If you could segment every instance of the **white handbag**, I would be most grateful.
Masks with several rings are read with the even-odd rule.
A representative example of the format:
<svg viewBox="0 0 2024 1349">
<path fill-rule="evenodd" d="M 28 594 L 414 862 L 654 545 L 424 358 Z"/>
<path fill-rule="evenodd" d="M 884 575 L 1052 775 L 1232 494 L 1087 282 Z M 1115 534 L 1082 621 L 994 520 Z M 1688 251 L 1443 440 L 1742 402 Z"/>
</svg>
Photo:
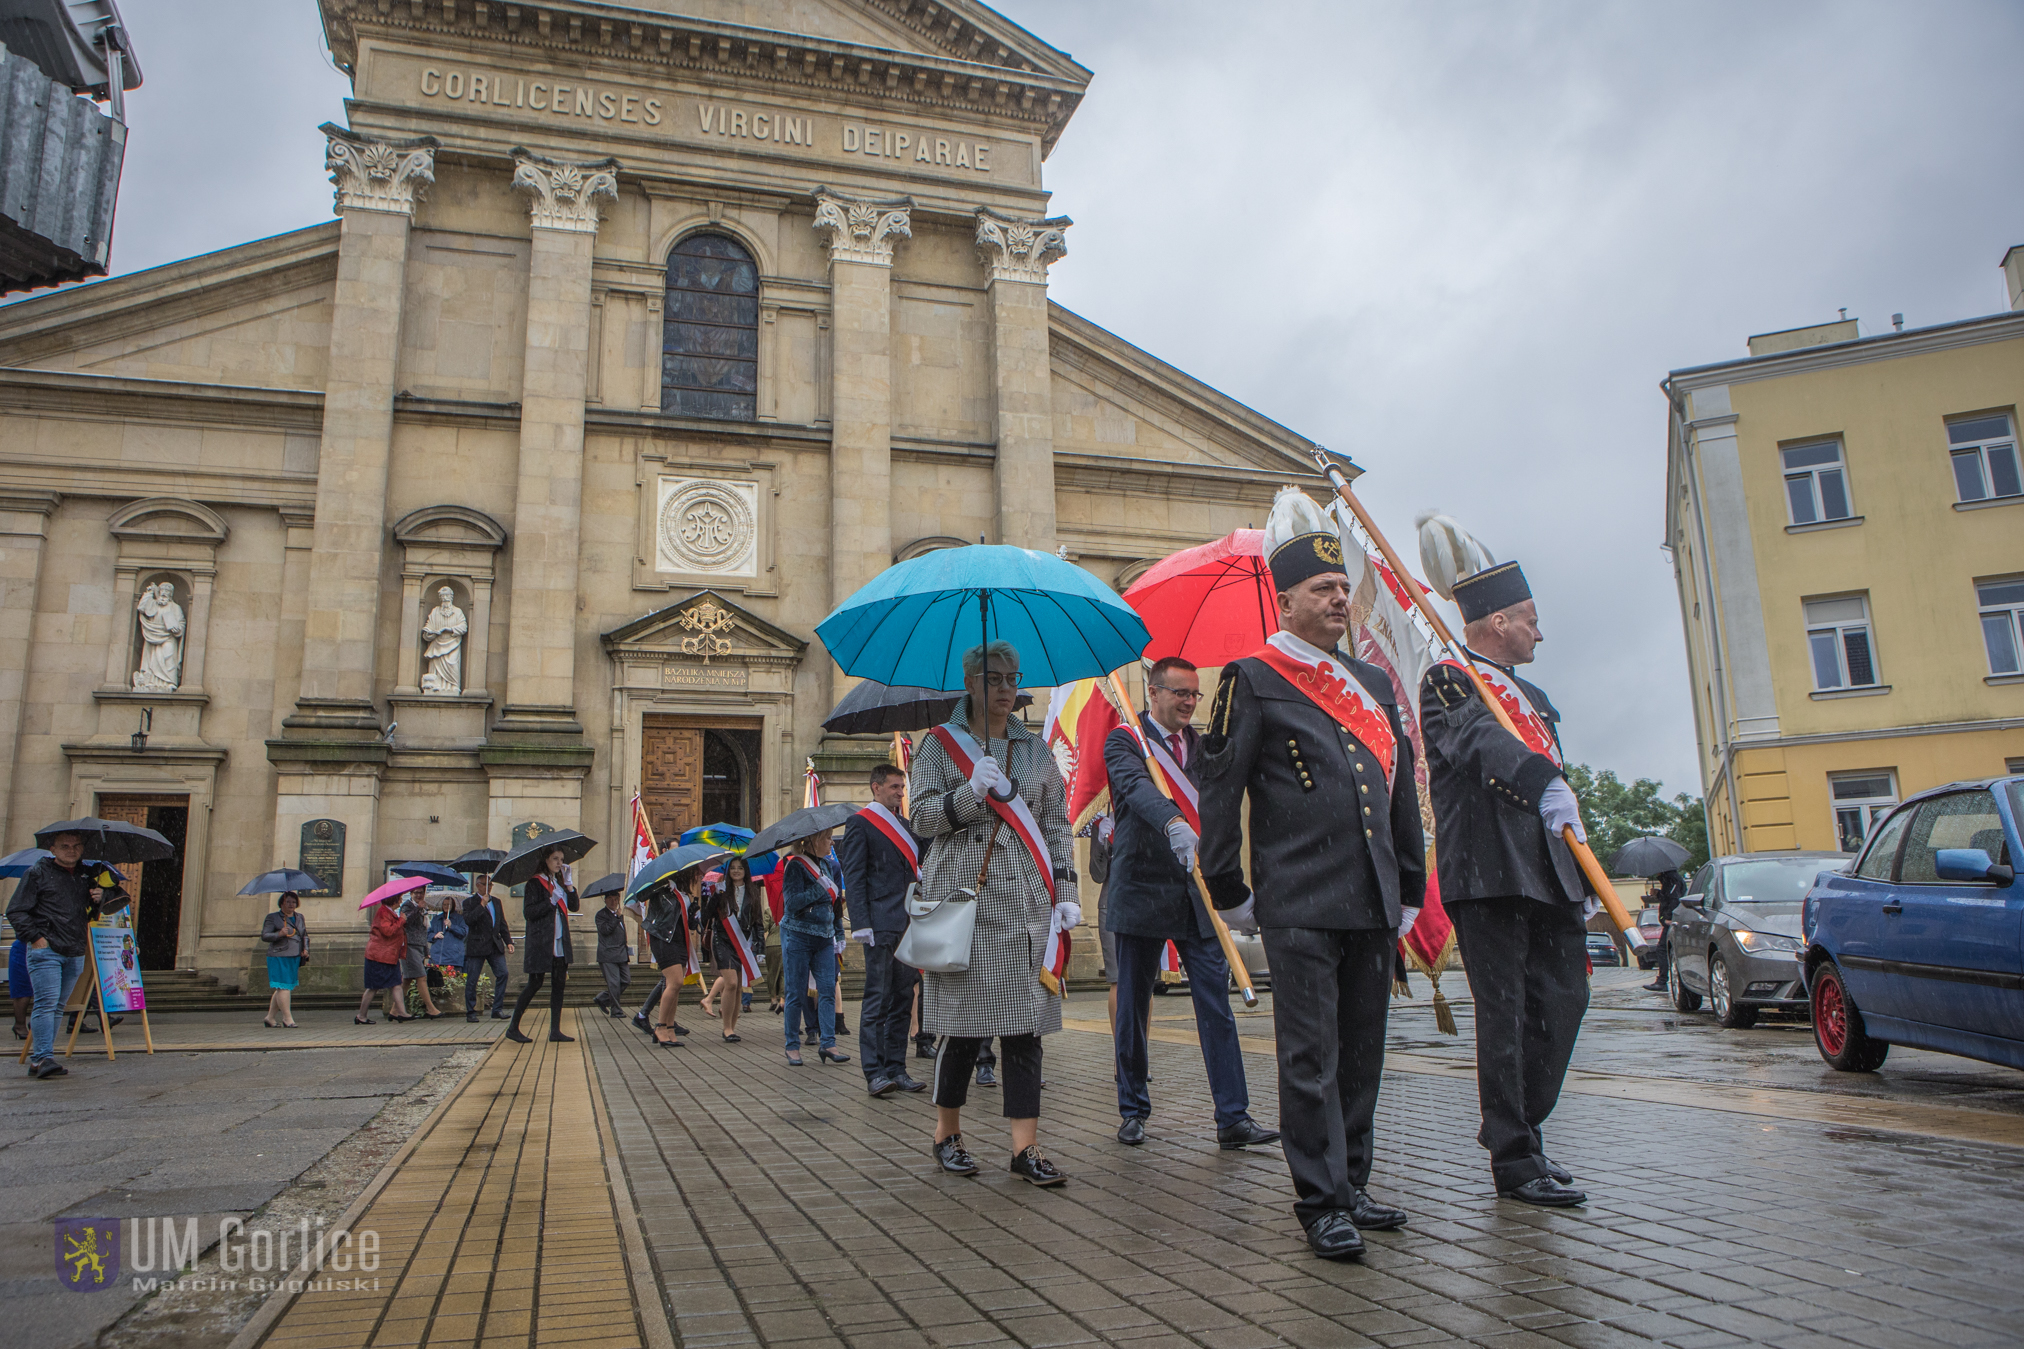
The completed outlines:
<svg viewBox="0 0 2024 1349">
<path fill-rule="evenodd" d="M 959 973 L 969 969 L 975 926 L 978 894 L 984 886 L 1000 823 L 994 819 L 975 887 L 956 890 L 941 901 L 926 903 L 918 879 L 910 885 L 904 902 L 911 922 L 896 951 L 898 961 L 923 972 L 940 974 Z"/>
</svg>

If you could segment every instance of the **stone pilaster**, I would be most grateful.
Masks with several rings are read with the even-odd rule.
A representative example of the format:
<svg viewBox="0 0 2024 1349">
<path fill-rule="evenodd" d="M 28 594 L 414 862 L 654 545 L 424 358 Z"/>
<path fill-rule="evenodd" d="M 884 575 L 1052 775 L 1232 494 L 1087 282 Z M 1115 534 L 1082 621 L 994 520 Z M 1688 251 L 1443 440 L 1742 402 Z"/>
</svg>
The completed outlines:
<svg viewBox="0 0 2024 1349">
<path fill-rule="evenodd" d="M 1073 222 L 1066 217 L 1021 221 L 981 208 L 976 215 L 978 249 L 986 265 L 993 320 L 993 354 L 996 403 L 996 542 L 1050 552 L 1056 548 L 1056 514 L 1051 404 L 1051 373 L 1046 283 L 1048 265 L 1066 253 L 1064 230 Z"/>
<path fill-rule="evenodd" d="M 308 608 L 305 616 L 301 690 L 294 714 L 283 723 L 288 732 L 371 738 L 379 725 L 372 698 L 390 443 L 409 228 L 417 195 L 433 181 L 434 137 L 395 142 L 376 141 L 326 123 L 327 159 L 341 224 L 320 452 Z"/>
<path fill-rule="evenodd" d="M 578 738 L 583 731 L 575 716 L 574 682 L 585 410 L 592 263 L 601 202 L 615 200 L 617 160 L 565 164 L 516 148 L 512 186 L 529 197 L 531 237 L 518 473 L 509 596 L 509 633 L 506 701 L 494 734 Z"/>
<path fill-rule="evenodd" d="M 56 492 L 12 492 L 0 497 L 0 772 L 9 786 L 0 787 L 0 839 L 13 840 L 11 808 L 14 794 L 10 785 L 19 778 L 18 756 L 33 626 L 49 521 L 61 499 Z"/>
<path fill-rule="evenodd" d="M 831 549 L 832 603 L 841 602 L 892 563 L 890 438 L 892 421 L 891 270 L 895 245 L 910 238 L 911 198 L 865 201 L 817 188 L 814 227 L 829 238 L 830 255 L 832 360 Z"/>
</svg>

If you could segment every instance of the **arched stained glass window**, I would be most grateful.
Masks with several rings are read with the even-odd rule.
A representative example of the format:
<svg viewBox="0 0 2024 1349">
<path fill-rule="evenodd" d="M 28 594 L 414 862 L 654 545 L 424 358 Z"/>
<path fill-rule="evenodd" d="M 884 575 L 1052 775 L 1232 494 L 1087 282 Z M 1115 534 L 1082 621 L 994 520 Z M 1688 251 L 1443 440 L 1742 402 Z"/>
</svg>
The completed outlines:
<svg viewBox="0 0 2024 1349">
<path fill-rule="evenodd" d="M 704 233 L 679 241 L 669 256 L 665 302 L 661 411 L 676 415 L 747 421 L 756 420 L 758 285 L 756 264 L 745 248 L 726 236 Z"/>
</svg>

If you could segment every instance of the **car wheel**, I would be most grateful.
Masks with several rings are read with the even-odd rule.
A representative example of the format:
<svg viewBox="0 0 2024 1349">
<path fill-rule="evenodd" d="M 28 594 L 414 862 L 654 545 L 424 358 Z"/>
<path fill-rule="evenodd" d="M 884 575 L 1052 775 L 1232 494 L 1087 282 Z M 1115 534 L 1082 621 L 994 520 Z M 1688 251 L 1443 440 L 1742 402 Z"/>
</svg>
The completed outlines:
<svg viewBox="0 0 2024 1349">
<path fill-rule="evenodd" d="M 1702 996 L 1687 989 L 1680 975 L 1678 956 L 1677 951 L 1668 967 L 1668 979 L 1674 1006 L 1680 1013 L 1690 1013 L 1698 1011 L 1702 1003 Z"/>
<path fill-rule="evenodd" d="M 1738 1005 L 1734 996 L 1734 985 L 1725 959 L 1716 951 L 1711 950 L 1709 956 L 1709 997 L 1710 1009 L 1724 1028 L 1739 1029 L 1751 1027 L 1757 1022 L 1756 1008 Z"/>
<path fill-rule="evenodd" d="M 1812 975 L 1810 1003 L 1817 1047 L 1824 1061 L 1837 1070 L 1849 1072 L 1871 1072 L 1881 1066 L 1888 1054 L 1890 1044 L 1868 1037 L 1861 1014 L 1851 998 L 1838 968 L 1830 961 L 1820 965 Z"/>
</svg>

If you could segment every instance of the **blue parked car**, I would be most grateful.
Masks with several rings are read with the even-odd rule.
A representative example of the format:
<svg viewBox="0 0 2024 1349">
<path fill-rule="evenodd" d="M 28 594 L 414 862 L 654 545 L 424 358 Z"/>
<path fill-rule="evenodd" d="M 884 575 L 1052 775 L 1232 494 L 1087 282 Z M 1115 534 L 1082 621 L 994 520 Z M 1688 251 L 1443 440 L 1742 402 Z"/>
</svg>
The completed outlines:
<svg viewBox="0 0 2024 1349">
<path fill-rule="evenodd" d="M 2012 776 L 1937 788 L 1912 797 L 1877 826 L 1851 868 L 1819 875 L 1804 901 L 1805 969 L 1819 1053 L 1832 1067 L 1845 1071 L 1872 1071 L 1883 1063 L 1891 1043 L 1934 1050 L 2024 1069 L 2024 887 L 2016 883 L 2020 813 L 2024 813 L 2024 777 Z"/>
</svg>

